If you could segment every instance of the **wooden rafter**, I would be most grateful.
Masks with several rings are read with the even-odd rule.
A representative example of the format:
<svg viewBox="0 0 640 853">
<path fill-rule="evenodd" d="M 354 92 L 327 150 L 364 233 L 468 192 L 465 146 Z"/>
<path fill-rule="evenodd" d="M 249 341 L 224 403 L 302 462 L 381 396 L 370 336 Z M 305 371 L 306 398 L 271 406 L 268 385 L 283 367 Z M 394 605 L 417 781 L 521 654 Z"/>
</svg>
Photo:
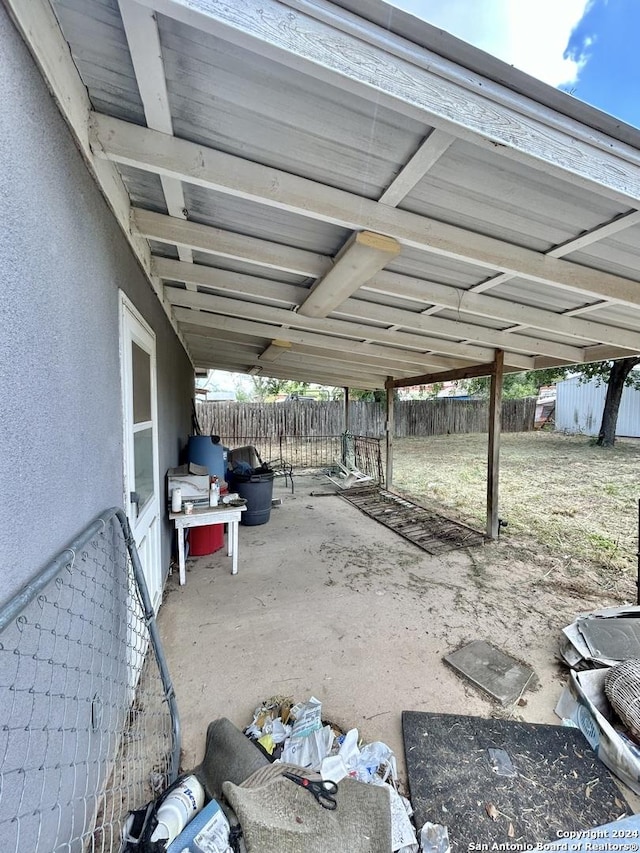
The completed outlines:
<svg viewBox="0 0 640 853">
<path fill-rule="evenodd" d="M 172 120 L 159 35 L 155 15 L 152 9 L 144 7 L 134 0 L 117 0 L 129 48 L 131 58 L 148 127 L 166 134 L 173 134 L 173 124 Z M 168 211 L 171 217 L 185 218 L 185 204 L 184 193 L 181 181 L 167 176 L 161 176 L 162 187 Z M 178 246 L 179 259 L 187 263 L 193 260 L 192 251 L 189 247 Z"/>
<path fill-rule="evenodd" d="M 361 20 L 320 0 L 304 4 L 304 11 L 290 7 L 302 5 L 299 0 L 282 3 L 277 0 L 245 0 L 241 5 L 221 0 L 141 0 L 145 4 L 174 19 L 282 63 L 295 70 L 322 79 L 406 115 L 483 146 L 500 146 L 502 155 L 566 179 L 569 174 L 575 184 L 597 189 L 613 198 L 633 203 L 640 197 L 640 155 L 634 149 L 516 94 L 507 88 L 461 72 L 450 62 L 376 26 L 363 26 Z M 298 35 L 293 50 L 290 35 L 293 31 Z"/>
<path fill-rule="evenodd" d="M 272 338 L 277 334 L 279 339 L 285 339 L 303 348 L 319 349 L 328 351 L 328 356 L 347 363 L 353 358 L 362 358 L 365 365 L 370 358 L 373 362 L 387 365 L 389 373 L 406 365 L 411 365 L 413 371 L 416 367 L 448 369 L 452 366 L 464 366 L 468 360 L 439 356 L 433 353 L 425 354 L 414 349 L 402 349 L 398 346 L 380 346 L 373 344 L 364 344 L 356 340 L 277 326 L 245 319 L 176 307 L 174 311 L 177 319 L 181 322 L 188 337 L 195 328 L 206 329 L 214 329 L 216 338 L 222 334 L 240 334 L 254 336 L 262 341 L 266 338 Z M 401 335 L 396 341 L 396 345 L 404 342 Z"/>
<path fill-rule="evenodd" d="M 261 322 L 297 327 L 304 330 L 375 341 L 395 346 L 404 344 L 443 354 L 475 360 L 487 360 L 493 357 L 493 348 L 458 343 L 454 341 L 404 332 L 390 332 L 385 328 L 381 328 L 362 323 L 337 319 L 314 318 L 304 317 L 284 309 L 265 305 L 251 304 L 241 300 L 199 293 L 192 293 L 176 288 L 167 287 L 166 292 L 172 303 L 177 306 L 192 308 L 240 318 L 250 318 Z M 532 369 L 533 363 L 531 357 L 510 351 L 507 357 L 510 365 L 522 369 Z M 277 329 L 277 337 L 287 337 Z M 416 320 L 411 322 L 418 323 L 420 315 L 416 315 Z"/>
<path fill-rule="evenodd" d="M 638 282 L 547 255 L 433 219 L 390 207 L 350 193 L 235 156 L 99 114 L 93 114 L 93 144 L 96 155 L 161 175 L 169 175 L 200 186 L 355 230 L 363 229 L 390 236 L 404 245 L 454 258 L 576 292 L 621 302 L 637 307 L 640 303 L 640 289 Z"/>
</svg>

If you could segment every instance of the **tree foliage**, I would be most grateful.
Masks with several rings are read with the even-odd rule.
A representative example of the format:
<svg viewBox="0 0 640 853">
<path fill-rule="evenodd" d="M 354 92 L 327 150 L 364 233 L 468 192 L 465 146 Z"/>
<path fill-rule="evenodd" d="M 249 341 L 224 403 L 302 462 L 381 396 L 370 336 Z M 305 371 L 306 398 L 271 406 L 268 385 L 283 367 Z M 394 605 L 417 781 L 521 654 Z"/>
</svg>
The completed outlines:
<svg viewBox="0 0 640 853">
<path fill-rule="evenodd" d="M 611 371 L 615 363 L 616 364 L 631 362 L 628 373 L 624 382 L 624 387 L 631 387 L 640 391 L 640 371 L 633 371 L 632 368 L 640 363 L 640 357 L 630 357 L 632 358 L 619 360 L 618 362 L 608 361 L 597 362 L 590 364 L 581 365 L 577 368 L 581 382 L 587 382 L 593 379 L 598 386 L 602 384 L 608 384 L 611 376 Z"/>
<path fill-rule="evenodd" d="M 298 394 L 304 396 L 309 387 L 310 383 L 290 380 L 285 380 L 264 376 L 251 376 L 254 389 L 253 397 L 262 401 L 283 394 L 291 395 Z"/>
<path fill-rule="evenodd" d="M 640 389 L 640 372 L 633 369 L 640 364 L 640 357 L 635 356 L 613 361 L 604 361 L 582 366 L 580 372 L 580 378 L 583 383 L 594 379 L 597 385 L 607 383 L 607 390 L 601 423 L 596 444 L 603 447 L 612 447 L 615 443 L 617 420 L 623 391 L 625 387 Z"/>
<path fill-rule="evenodd" d="M 538 396 L 539 390 L 542 386 L 552 384 L 565 378 L 567 374 L 572 371 L 565 367 L 550 368 L 525 372 L 505 374 L 503 380 L 503 399 L 516 399 L 525 397 Z M 490 384 L 489 376 L 467 380 L 464 383 L 466 392 L 471 396 L 478 397 L 488 397 Z"/>
</svg>

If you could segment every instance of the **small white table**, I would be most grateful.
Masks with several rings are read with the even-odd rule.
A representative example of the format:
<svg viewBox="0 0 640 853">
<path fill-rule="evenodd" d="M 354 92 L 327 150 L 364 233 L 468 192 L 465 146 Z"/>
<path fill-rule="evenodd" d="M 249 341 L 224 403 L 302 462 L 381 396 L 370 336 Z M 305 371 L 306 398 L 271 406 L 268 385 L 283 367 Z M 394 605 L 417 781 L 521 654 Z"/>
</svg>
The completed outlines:
<svg viewBox="0 0 640 853">
<path fill-rule="evenodd" d="M 175 523 L 178 540 L 179 571 L 180 585 L 185 585 L 186 579 L 184 532 L 185 528 L 197 527 L 208 525 L 225 524 L 229 525 L 227 541 L 227 555 L 232 557 L 232 574 L 237 574 L 238 562 L 238 531 L 241 513 L 246 510 L 246 505 L 237 507 L 222 504 L 217 507 L 209 508 L 195 508 L 189 515 L 184 512 L 177 513 L 169 512 L 169 519 Z"/>
</svg>

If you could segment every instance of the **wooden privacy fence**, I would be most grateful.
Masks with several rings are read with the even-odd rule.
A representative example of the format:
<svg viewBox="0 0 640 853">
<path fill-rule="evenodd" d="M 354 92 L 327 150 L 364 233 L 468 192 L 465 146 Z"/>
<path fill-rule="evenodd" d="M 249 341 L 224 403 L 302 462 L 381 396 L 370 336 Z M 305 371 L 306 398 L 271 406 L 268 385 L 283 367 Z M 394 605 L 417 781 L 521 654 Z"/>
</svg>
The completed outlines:
<svg viewBox="0 0 640 853">
<path fill-rule="evenodd" d="M 344 404 L 340 401 L 291 401 L 279 403 L 257 403 L 211 402 L 197 404 L 197 414 L 203 433 L 213 433 L 227 438 L 289 436 L 338 436 L 344 431 Z M 395 405 L 395 436 L 403 437 L 486 432 L 488 423 L 488 403 L 484 400 L 463 400 L 452 398 L 441 398 L 433 400 L 398 401 Z M 349 432 L 363 436 L 381 436 L 385 430 L 385 405 L 373 402 L 351 401 L 349 407 Z M 535 397 L 503 401 L 502 428 L 505 432 L 519 432 L 533 430 L 536 401 Z"/>
</svg>

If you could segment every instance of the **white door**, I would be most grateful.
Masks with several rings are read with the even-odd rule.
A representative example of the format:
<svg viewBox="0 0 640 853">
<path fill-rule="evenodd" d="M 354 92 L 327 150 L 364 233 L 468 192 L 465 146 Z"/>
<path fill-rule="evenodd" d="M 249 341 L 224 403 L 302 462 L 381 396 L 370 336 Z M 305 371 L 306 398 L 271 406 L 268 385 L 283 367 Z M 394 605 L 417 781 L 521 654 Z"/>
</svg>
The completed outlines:
<svg viewBox="0 0 640 853">
<path fill-rule="evenodd" d="M 161 563 L 160 481 L 158 467 L 157 390 L 155 335 L 125 295 L 120 293 L 120 326 L 121 360 L 124 422 L 124 505 L 139 554 L 153 608 L 157 611 L 161 598 L 162 575 Z"/>
</svg>

